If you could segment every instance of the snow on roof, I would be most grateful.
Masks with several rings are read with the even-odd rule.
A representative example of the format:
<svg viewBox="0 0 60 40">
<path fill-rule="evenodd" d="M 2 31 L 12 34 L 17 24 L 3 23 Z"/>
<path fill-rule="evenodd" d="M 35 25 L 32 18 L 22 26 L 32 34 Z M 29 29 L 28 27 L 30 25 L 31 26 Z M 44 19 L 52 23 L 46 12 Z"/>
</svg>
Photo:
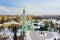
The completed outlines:
<svg viewBox="0 0 60 40">
<path fill-rule="evenodd" d="M 57 27 L 60 28 L 60 21 L 55 22 L 58 24 Z"/>
<path fill-rule="evenodd" d="M 39 25 L 45 25 L 43 21 L 42 21 L 37 24 Z"/>
<path fill-rule="evenodd" d="M 1 27 L 3 25 L 1 24 L 0 24 Z"/>
<path fill-rule="evenodd" d="M 56 23 L 57 20 L 53 19 L 51 20 L 53 21 L 51 22 Z"/>
<path fill-rule="evenodd" d="M 3 24 L 19 24 L 16 22 L 6 22 Z"/>
<path fill-rule="evenodd" d="M 13 24 L 21 26 L 20 25 L 22 24 L 15 22 L 7 22 L 3 23 L 3 25 L 8 27 L 9 26 Z"/>
<path fill-rule="evenodd" d="M 56 23 L 60 24 L 60 20 L 56 22 Z"/>
</svg>

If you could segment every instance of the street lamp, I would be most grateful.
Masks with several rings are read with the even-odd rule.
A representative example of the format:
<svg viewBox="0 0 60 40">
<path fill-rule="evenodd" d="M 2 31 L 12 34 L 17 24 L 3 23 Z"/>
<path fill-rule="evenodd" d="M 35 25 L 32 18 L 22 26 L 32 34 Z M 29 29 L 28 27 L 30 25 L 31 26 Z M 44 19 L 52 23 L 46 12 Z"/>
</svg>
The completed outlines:
<svg viewBox="0 0 60 40">
<path fill-rule="evenodd" d="M 43 32 L 42 32 L 44 29 L 44 25 L 42 24 L 41 23 L 40 28 L 41 34 L 43 34 Z"/>
</svg>

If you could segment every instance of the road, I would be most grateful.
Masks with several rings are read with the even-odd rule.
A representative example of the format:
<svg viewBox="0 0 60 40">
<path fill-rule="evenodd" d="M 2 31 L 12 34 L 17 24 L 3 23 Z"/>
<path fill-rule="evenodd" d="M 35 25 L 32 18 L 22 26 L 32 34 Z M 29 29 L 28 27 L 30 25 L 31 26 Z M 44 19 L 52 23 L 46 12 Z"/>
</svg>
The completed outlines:
<svg viewBox="0 0 60 40">
<path fill-rule="evenodd" d="M 30 33 L 29 33 L 32 40 L 45 40 L 45 39 L 53 37 L 53 34 L 46 32 L 48 34 L 46 36 L 42 36 L 35 34 L 38 33 L 34 31 L 30 31 Z"/>
</svg>

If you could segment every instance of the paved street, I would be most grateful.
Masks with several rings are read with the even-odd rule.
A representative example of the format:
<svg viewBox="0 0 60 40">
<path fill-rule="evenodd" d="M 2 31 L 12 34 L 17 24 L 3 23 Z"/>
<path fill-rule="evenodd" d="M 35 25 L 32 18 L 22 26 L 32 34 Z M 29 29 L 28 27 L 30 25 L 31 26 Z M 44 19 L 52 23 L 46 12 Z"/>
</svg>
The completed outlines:
<svg viewBox="0 0 60 40">
<path fill-rule="evenodd" d="M 33 40 L 45 40 L 45 39 L 53 37 L 53 34 L 46 32 L 48 34 L 45 36 L 41 36 L 37 35 L 35 31 L 32 31 L 31 30 L 30 35 L 32 39 Z"/>
</svg>

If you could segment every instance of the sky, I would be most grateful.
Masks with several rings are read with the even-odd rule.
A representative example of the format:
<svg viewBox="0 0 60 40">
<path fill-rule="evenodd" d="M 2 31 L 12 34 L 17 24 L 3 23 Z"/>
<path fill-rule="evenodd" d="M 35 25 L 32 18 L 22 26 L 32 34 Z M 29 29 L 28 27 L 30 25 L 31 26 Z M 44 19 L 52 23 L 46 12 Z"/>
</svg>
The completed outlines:
<svg viewBox="0 0 60 40">
<path fill-rule="evenodd" d="M 17 15 L 15 14 L 20 15 L 22 15 L 23 11 L 22 13 L 24 7 L 25 7 L 26 13 L 26 15 L 60 15 L 60 0 L 0 0 L 0 15 Z"/>
</svg>

